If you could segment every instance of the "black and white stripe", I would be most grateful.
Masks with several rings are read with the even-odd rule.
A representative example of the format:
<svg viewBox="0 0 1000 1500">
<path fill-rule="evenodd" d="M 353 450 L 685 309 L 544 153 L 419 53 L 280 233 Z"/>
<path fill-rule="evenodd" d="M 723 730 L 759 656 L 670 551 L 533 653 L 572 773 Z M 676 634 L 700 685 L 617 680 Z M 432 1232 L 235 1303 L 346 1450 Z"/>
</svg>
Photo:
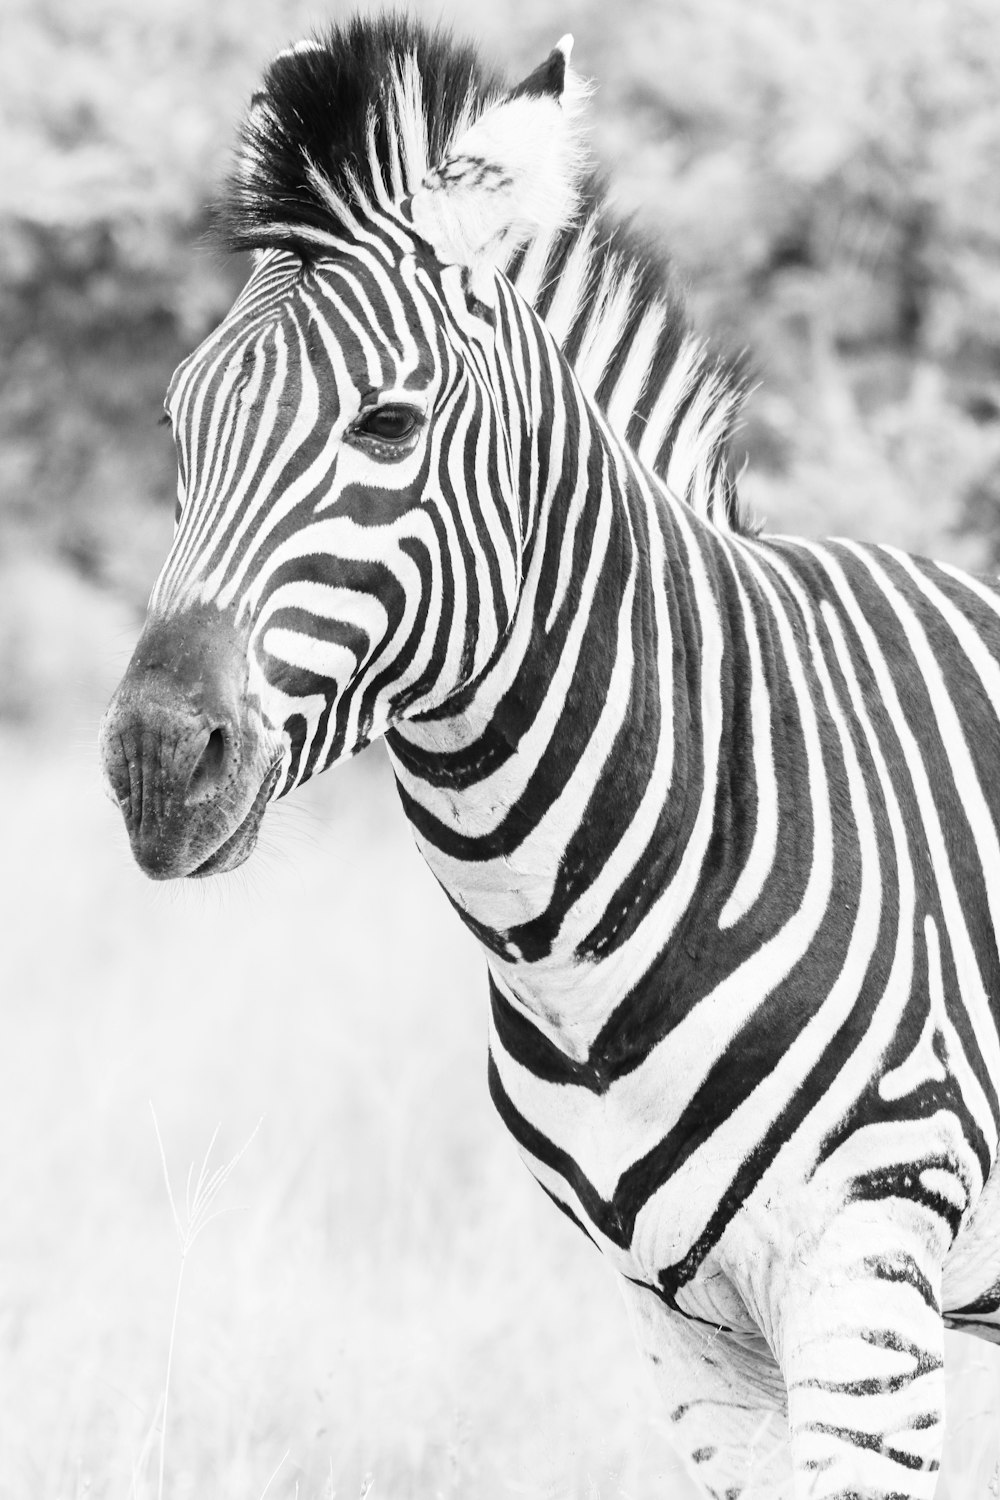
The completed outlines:
<svg viewBox="0 0 1000 1500">
<path fill-rule="evenodd" d="M 606 221 L 596 179 L 584 179 L 582 218 L 509 234 L 493 269 L 457 262 L 413 228 L 434 221 L 419 193 L 455 194 L 453 219 L 484 177 L 507 172 L 503 129 L 564 98 L 564 51 L 506 99 L 466 51 L 399 21 L 362 22 L 276 60 L 254 105 L 223 216 L 231 241 L 260 248 L 258 265 L 230 317 L 177 372 L 168 402 L 178 443 L 182 503 L 176 539 L 150 606 L 162 616 L 215 604 L 247 624 L 249 692 L 285 743 L 278 793 L 386 734 L 404 808 L 430 868 L 487 953 L 491 987 L 490 1092 L 540 1184 L 613 1261 L 692 1467 L 709 1496 L 932 1497 L 943 1426 L 942 1328 L 946 1322 L 999 1340 L 1000 834 L 1000 592 L 995 584 L 888 549 L 757 536 L 739 514 L 726 453 L 740 398 L 739 379 L 708 365 L 652 259 Z M 372 440 L 363 418 L 379 406 L 414 413 L 414 436 Z M 353 103 L 323 124 L 331 79 Z"/>
</svg>

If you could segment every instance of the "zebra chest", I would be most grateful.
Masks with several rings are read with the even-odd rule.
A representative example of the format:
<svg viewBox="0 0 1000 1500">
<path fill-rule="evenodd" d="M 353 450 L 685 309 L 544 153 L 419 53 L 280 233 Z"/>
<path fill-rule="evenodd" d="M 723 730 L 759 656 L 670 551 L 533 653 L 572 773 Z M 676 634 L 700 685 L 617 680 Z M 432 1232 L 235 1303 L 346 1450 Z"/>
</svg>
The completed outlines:
<svg viewBox="0 0 1000 1500">
<path fill-rule="evenodd" d="M 605 1087 L 592 1077 L 568 1077 L 536 1060 L 533 1065 L 506 1049 L 494 1026 L 490 1038 L 490 1085 L 493 1101 L 532 1173 L 547 1192 L 589 1236 L 624 1275 L 656 1286 L 661 1269 L 685 1255 L 728 1171 L 726 1162 L 701 1176 L 696 1189 L 673 1192 L 662 1154 L 676 1113 L 670 1081 L 659 1068 L 640 1070 Z"/>
</svg>

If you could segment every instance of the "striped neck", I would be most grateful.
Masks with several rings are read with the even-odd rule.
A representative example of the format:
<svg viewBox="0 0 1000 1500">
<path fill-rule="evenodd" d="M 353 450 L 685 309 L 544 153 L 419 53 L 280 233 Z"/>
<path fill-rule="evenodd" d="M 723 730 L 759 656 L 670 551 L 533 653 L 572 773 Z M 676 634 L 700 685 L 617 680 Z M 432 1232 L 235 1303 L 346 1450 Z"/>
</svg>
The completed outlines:
<svg viewBox="0 0 1000 1500">
<path fill-rule="evenodd" d="M 650 908 L 668 892 L 681 912 L 702 862 L 684 859 L 702 808 L 715 802 L 702 785 L 703 767 L 719 764 L 703 740 L 718 742 L 721 716 L 718 689 L 722 652 L 721 615 L 705 619 L 704 600 L 713 596 L 702 548 L 691 545 L 700 523 L 637 464 L 586 399 L 548 333 L 518 298 L 508 292 L 502 312 L 515 326 L 501 330 L 497 344 L 515 352 L 507 375 L 513 472 L 520 476 L 524 542 L 522 586 L 511 626 L 486 673 L 438 712 L 400 724 L 388 737 L 403 802 L 422 852 L 456 908 L 487 949 L 494 981 L 568 1052 L 582 1056 L 618 999 L 630 992 L 663 943 L 662 913 L 649 933 Z"/>
</svg>

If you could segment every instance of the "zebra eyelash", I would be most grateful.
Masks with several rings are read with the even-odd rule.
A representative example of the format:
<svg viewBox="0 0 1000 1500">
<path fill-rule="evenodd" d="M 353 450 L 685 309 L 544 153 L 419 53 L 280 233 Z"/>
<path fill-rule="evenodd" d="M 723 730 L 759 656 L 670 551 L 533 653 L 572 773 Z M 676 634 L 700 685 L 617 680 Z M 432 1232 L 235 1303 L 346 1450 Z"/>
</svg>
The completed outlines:
<svg viewBox="0 0 1000 1500">
<path fill-rule="evenodd" d="M 172 427 L 172 419 L 169 413 L 165 411 L 157 418 L 157 427 Z"/>
<path fill-rule="evenodd" d="M 345 433 L 347 440 L 387 458 L 404 456 L 411 452 L 417 441 L 426 419 L 426 413 L 419 407 L 405 401 L 391 401 L 368 406 L 360 412 Z M 390 429 L 394 418 L 403 421 L 402 429 L 394 434 Z M 380 419 L 386 424 L 383 431 L 376 430 Z"/>
</svg>

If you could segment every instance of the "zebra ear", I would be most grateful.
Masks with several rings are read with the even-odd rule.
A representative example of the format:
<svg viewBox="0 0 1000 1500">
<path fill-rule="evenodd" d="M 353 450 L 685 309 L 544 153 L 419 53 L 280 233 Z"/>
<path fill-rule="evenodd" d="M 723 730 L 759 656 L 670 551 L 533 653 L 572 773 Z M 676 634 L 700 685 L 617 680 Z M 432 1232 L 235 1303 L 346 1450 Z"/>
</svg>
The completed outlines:
<svg viewBox="0 0 1000 1500">
<path fill-rule="evenodd" d="M 479 118 L 457 140 L 446 157 L 429 172 L 410 200 L 414 228 L 431 246 L 441 263 L 461 265 L 471 271 L 476 293 L 488 302 L 493 270 L 504 266 L 519 246 L 544 231 L 552 233 L 570 221 L 575 213 L 584 152 L 576 114 L 586 88 L 568 67 L 573 38 L 566 35 L 539 68 Z"/>
</svg>

